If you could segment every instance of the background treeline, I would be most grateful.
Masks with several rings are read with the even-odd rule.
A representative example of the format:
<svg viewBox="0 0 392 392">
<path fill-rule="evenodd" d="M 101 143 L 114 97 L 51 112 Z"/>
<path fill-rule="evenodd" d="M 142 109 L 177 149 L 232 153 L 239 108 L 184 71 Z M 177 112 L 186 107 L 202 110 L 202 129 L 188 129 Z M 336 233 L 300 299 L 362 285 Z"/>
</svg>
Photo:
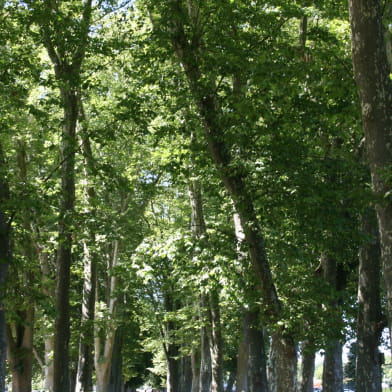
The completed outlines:
<svg viewBox="0 0 392 392">
<path fill-rule="evenodd" d="M 383 358 L 378 349 L 392 310 L 392 286 L 391 121 L 392 99 L 389 72 L 391 2 L 350 0 L 350 16 L 346 1 L 172 0 L 109 1 L 75 0 L 0 1 L 0 391 L 11 383 L 13 392 L 31 392 L 32 387 L 55 392 L 90 392 L 119 392 L 146 385 L 174 392 L 313 392 L 316 352 L 323 350 L 322 386 L 325 392 L 343 392 L 343 380 L 359 392 L 381 392 Z M 342 349 L 347 341 L 354 341 L 343 376 Z"/>
</svg>

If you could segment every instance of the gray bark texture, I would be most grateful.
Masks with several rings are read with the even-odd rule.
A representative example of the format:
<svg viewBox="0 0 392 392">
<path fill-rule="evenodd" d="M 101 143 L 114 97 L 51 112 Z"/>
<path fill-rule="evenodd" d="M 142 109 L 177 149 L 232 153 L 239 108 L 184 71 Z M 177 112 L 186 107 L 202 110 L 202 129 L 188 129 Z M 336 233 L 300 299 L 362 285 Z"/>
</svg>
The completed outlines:
<svg viewBox="0 0 392 392">
<path fill-rule="evenodd" d="M 380 248 L 377 222 L 374 210 L 370 209 L 362 215 L 362 231 L 369 240 L 361 247 L 359 256 L 358 295 L 357 343 L 356 372 L 356 392 L 381 392 L 381 383 L 382 379 L 379 347 L 381 335 L 384 326 L 383 317 L 381 312 L 380 289 Z"/>
<path fill-rule="evenodd" d="M 349 4 L 352 39 L 352 54 L 354 69 L 354 73 L 359 92 L 366 149 L 371 173 L 373 189 L 377 198 L 376 208 L 380 234 L 382 265 L 385 285 L 387 309 L 390 328 L 392 320 L 392 200 L 386 174 L 390 172 L 392 160 L 392 84 L 389 75 L 389 67 L 385 48 L 384 35 L 381 13 L 381 0 L 349 0 Z"/>
<path fill-rule="evenodd" d="M 270 392 L 283 392 L 288 390 L 295 392 L 297 391 L 297 358 L 296 347 L 291 337 L 282 335 L 281 331 L 279 331 L 271 334 L 271 341 L 268 371 L 268 379 Z M 290 388 L 286 387 L 290 384 Z"/>
</svg>

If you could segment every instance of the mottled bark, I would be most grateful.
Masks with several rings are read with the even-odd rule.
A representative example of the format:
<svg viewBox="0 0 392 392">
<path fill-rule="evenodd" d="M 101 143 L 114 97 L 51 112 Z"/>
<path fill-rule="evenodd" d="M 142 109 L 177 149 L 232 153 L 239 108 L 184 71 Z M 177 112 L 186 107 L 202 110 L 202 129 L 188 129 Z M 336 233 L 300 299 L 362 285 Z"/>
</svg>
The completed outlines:
<svg viewBox="0 0 392 392">
<path fill-rule="evenodd" d="M 271 341 L 268 371 L 268 377 L 270 392 L 283 392 L 288 390 L 287 385 L 290 385 L 289 391 L 297 392 L 297 359 L 296 346 L 293 340 L 290 336 L 285 336 L 279 331 L 271 334 Z"/>
<path fill-rule="evenodd" d="M 343 392 L 343 374 L 342 351 L 342 344 L 339 340 L 335 340 L 328 345 L 325 350 L 324 356 L 323 371 L 322 384 L 323 388 L 323 392 Z"/>
<path fill-rule="evenodd" d="M 369 241 L 361 246 L 359 257 L 358 292 L 357 346 L 356 367 L 356 392 L 381 392 L 381 383 L 382 379 L 380 355 L 379 349 L 381 334 L 384 326 L 383 319 L 381 312 L 380 289 L 380 248 L 377 221 L 374 210 L 368 210 L 362 216 L 362 231 Z"/>
<path fill-rule="evenodd" d="M 385 48 L 384 35 L 381 13 L 381 0 L 349 0 L 350 17 L 352 36 L 352 54 L 355 78 L 358 86 L 367 154 L 371 173 L 373 189 L 377 197 L 376 208 L 380 232 L 382 265 L 385 285 L 387 309 L 390 329 L 392 321 L 392 202 L 387 174 L 390 170 L 392 162 L 392 85 L 389 74 L 390 72 Z"/>
</svg>

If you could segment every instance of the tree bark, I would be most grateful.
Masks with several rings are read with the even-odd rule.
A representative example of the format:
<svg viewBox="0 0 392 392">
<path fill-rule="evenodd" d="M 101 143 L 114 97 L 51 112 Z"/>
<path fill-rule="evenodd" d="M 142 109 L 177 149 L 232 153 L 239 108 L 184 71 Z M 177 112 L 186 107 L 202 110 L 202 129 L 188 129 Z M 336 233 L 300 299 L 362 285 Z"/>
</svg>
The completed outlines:
<svg viewBox="0 0 392 392">
<path fill-rule="evenodd" d="M 211 392 L 223 392 L 223 353 L 221 329 L 219 295 L 217 289 L 213 289 L 210 293 L 209 298 L 209 307 L 211 324 L 209 340 L 210 344 L 211 370 Z"/>
<path fill-rule="evenodd" d="M 357 340 L 356 373 L 356 392 L 381 392 L 381 383 L 382 379 L 381 370 L 380 352 L 378 348 L 380 344 L 381 335 L 384 325 L 381 311 L 380 292 L 380 248 L 377 221 L 374 210 L 367 210 L 362 216 L 362 231 L 369 240 L 361 247 L 359 257 L 358 292 L 358 299 Z"/>
<path fill-rule="evenodd" d="M 365 136 L 365 142 L 372 180 L 372 186 L 377 198 L 376 208 L 380 234 L 382 264 L 386 293 L 386 301 L 390 330 L 392 326 L 392 206 L 391 191 L 387 174 L 390 170 L 392 162 L 392 134 L 391 129 L 392 107 L 392 85 L 389 74 L 390 72 L 385 47 L 380 0 L 349 0 L 349 4 L 352 39 L 352 54 L 354 69 L 354 73 L 358 88 L 362 113 L 362 119 Z"/>
<path fill-rule="evenodd" d="M 42 39 L 53 65 L 61 96 L 61 103 L 63 111 L 63 121 L 61 141 L 61 194 L 58 223 L 58 243 L 56 265 L 56 288 L 55 292 L 57 316 L 55 321 L 53 366 L 54 378 L 53 386 L 54 392 L 70 392 L 69 355 L 70 325 L 70 305 L 69 300 L 70 278 L 70 272 L 72 261 L 72 248 L 74 224 L 75 183 L 76 124 L 78 119 L 78 93 L 81 84 L 80 73 L 86 50 L 92 10 L 92 0 L 86 0 L 83 4 L 82 17 L 77 21 L 79 37 L 75 37 L 75 28 L 67 29 L 70 25 L 59 24 L 60 18 L 58 14 L 62 12 L 56 3 L 46 0 L 37 6 L 44 15 L 38 22 L 40 26 Z M 72 38 L 74 42 L 70 47 L 67 39 Z"/>
<path fill-rule="evenodd" d="M 328 344 L 325 350 L 324 358 L 322 383 L 324 392 L 343 392 L 343 374 L 342 351 L 342 344 L 335 336 Z M 321 256 L 321 264 L 324 278 L 331 290 L 331 292 L 337 292 L 340 288 L 338 284 L 338 278 L 340 279 L 338 271 L 339 266 L 336 260 L 325 254 Z M 336 312 L 338 303 L 340 298 L 336 299 L 336 295 L 334 299 L 325 304 L 325 307 L 331 309 L 335 314 Z M 330 328 L 334 328 L 332 324 Z M 335 334 L 339 334 L 337 330 Z"/>
<path fill-rule="evenodd" d="M 302 379 L 300 388 L 301 392 L 313 392 L 313 383 L 315 368 L 315 350 L 311 344 L 304 341 L 302 349 Z"/>
<path fill-rule="evenodd" d="M 285 336 L 279 331 L 271 334 L 271 343 L 269 359 L 268 377 L 270 392 L 283 392 L 288 390 L 287 385 L 292 386 L 288 389 L 291 391 L 297 391 L 297 360 L 296 347 L 294 342 L 290 336 Z"/>
<path fill-rule="evenodd" d="M 12 391 L 17 392 L 31 392 L 32 384 L 33 347 L 33 334 L 34 312 L 34 305 L 30 305 L 27 310 L 18 312 L 18 316 L 20 317 L 20 322 L 13 325 L 7 325 L 8 358 L 10 370 L 12 375 Z"/>
<path fill-rule="evenodd" d="M 323 375 L 322 380 L 323 392 L 343 392 L 343 374 L 342 351 L 342 344 L 339 340 L 335 340 L 329 344 L 329 346 L 325 349 L 323 369 Z"/>
</svg>

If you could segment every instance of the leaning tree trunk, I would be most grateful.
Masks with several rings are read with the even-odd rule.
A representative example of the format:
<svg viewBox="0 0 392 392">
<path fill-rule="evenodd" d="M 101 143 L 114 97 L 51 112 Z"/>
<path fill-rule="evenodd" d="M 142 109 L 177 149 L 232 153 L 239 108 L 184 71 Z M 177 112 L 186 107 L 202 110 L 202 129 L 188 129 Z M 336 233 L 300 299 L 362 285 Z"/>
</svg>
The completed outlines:
<svg viewBox="0 0 392 392">
<path fill-rule="evenodd" d="M 380 0 L 349 0 L 350 17 L 352 37 L 352 54 L 355 78 L 358 86 L 367 154 L 371 172 L 373 189 L 377 197 L 377 203 L 376 207 L 380 233 L 382 266 L 383 270 L 386 295 L 386 301 L 390 330 L 392 325 L 392 206 L 391 189 L 388 175 L 392 162 L 392 86 L 389 67 L 385 48 Z"/>
<path fill-rule="evenodd" d="M 183 16 L 186 12 L 184 2 L 177 0 L 170 0 L 169 7 L 171 14 L 169 30 L 172 34 L 171 38 L 174 50 L 185 72 L 191 92 L 199 113 L 205 133 L 209 151 L 226 190 L 230 197 L 243 227 L 245 242 L 248 248 L 249 255 L 263 300 L 266 320 L 271 323 L 275 323 L 281 316 L 283 306 L 278 298 L 266 252 L 263 235 L 254 205 L 254 201 L 246 186 L 247 172 L 244 167 L 238 167 L 238 161 L 234 164 L 230 146 L 225 140 L 225 130 L 222 126 L 222 110 L 216 95 L 215 81 L 207 78 L 202 74 L 199 59 L 203 55 L 201 42 L 196 39 L 189 42 L 186 36 Z M 296 353 L 295 343 L 287 331 L 278 328 L 274 334 L 276 341 L 281 343 L 275 345 L 275 350 L 283 350 L 277 354 L 277 364 L 283 367 L 276 372 L 280 379 L 277 383 L 277 392 L 290 390 L 294 392 L 297 388 L 296 379 L 296 361 L 293 357 Z M 194 25 L 195 30 L 200 29 L 199 25 Z M 194 6 L 189 1 L 190 9 Z M 190 19 L 193 20 L 192 14 Z"/>
<path fill-rule="evenodd" d="M 380 289 L 380 248 L 378 236 L 378 229 L 376 217 L 374 211 L 370 210 L 365 212 L 362 216 L 362 231 L 370 241 L 361 247 L 359 257 L 358 290 L 358 305 L 359 303 L 357 326 L 357 346 L 356 369 L 356 392 L 381 392 L 381 383 L 382 379 L 379 347 L 382 330 L 384 326 L 383 319 L 381 312 Z"/>
<path fill-rule="evenodd" d="M 6 322 L 4 304 L 5 292 L 7 277 L 8 266 L 11 258 L 11 253 L 9 233 L 10 227 L 7 217 L 3 208 L 3 203 L 7 201 L 9 197 L 8 186 L 4 175 L 5 171 L 5 162 L 1 143 L 0 146 L 0 390 L 5 391 L 6 365 L 7 348 L 6 327 Z"/>
</svg>

